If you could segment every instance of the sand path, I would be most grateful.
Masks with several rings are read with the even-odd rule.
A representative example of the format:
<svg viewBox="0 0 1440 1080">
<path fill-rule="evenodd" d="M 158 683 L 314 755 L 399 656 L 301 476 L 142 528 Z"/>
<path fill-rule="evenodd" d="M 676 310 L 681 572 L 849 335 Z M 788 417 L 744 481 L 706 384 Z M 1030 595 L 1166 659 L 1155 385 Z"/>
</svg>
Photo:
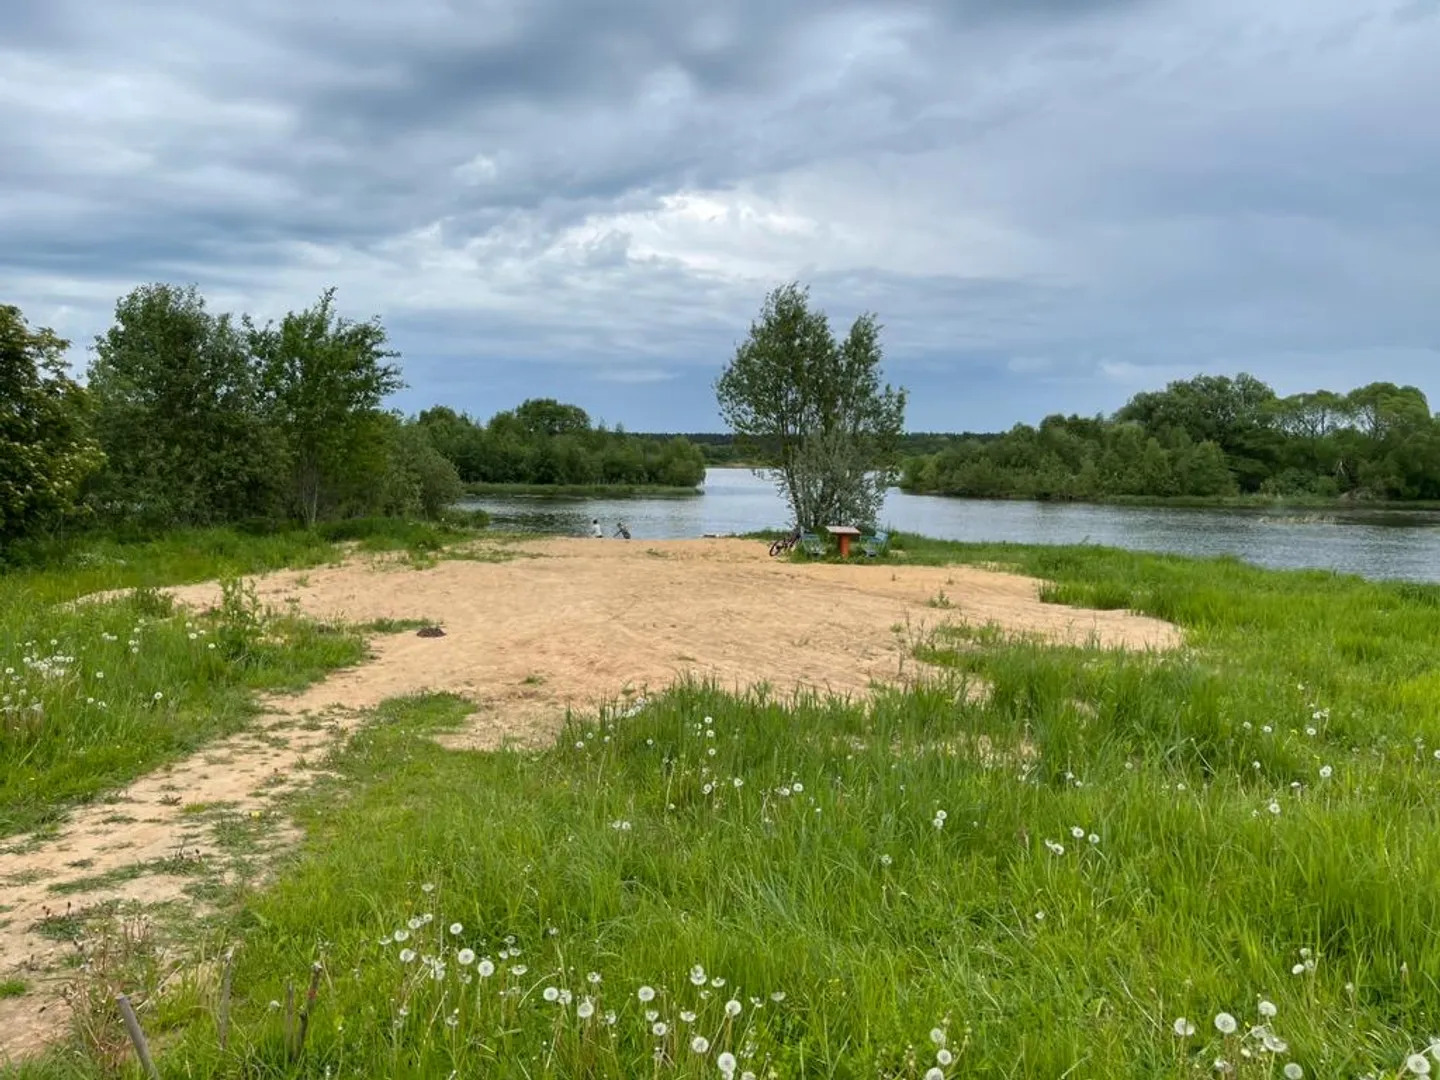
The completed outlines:
<svg viewBox="0 0 1440 1080">
<path fill-rule="evenodd" d="M 509 561 L 445 560 L 427 570 L 367 561 L 256 578 L 256 592 L 265 604 L 330 620 L 424 619 L 444 627 L 445 637 L 418 637 L 413 631 L 375 638 L 372 660 L 271 705 L 254 730 L 217 742 L 202 752 L 136 782 L 111 800 L 79 809 L 51 839 L 0 850 L 0 979 L 16 972 L 37 986 L 22 997 L 0 1000 L 0 1060 L 32 1051 L 56 1035 L 67 1011 L 56 1001 L 57 964 L 70 949 L 36 930 L 45 918 L 114 901 L 196 903 L 185 891 L 199 868 L 231 876 L 236 856 L 219 832 L 225 823 L 266 822 L 265 841 L 272 849 L 289 841 L 290 827 L 272 815 L 277 795 L 305 782 L 308 771 L 376 705 L 389 698 L 426 691 L 453 691 L 477 704 L 468 728 L 448 744 L 471 749 L 544 745 L 553 738 L 567 708 L 589 709 L 693 675 L 738 689 L 764 682 L 782 694 L 801 686 L 854 697 L 876 682 L 897 683 L 915 666 L 909 652 L 920 634 L 943 622 L 991 623 L 1056 642 L 1140 649 L 1177 647 L 1180 633 L 1170 624 L 1120 611 L 1090 611 L 1039 603 L 1035 579 L 973 568 L 792 563 L 768 558 L 761 542 L 729 540 L 671 542 L 556 540 L 482 550 L 515 554 Z M 179 602 L 202 608 L 219 601 L 217 585 L 170 589 Z M 943 591 L 950 607 L 929 606 Z"/>
</svg>

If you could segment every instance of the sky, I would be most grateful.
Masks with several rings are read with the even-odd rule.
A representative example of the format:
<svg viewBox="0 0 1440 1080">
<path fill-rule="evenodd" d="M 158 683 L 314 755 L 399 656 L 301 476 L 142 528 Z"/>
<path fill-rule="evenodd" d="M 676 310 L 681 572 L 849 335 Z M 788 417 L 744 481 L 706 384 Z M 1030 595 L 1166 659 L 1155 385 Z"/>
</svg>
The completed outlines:
<svg viewBox="0 0 1440 1080">
<path fill-rule="evenodd" d="M 1055 412 L 1110 413 L 1136 392 L 1201 373 L 1251 372 L 1284 393 L 1385 381 L 1418 385 L 1440 404 L 1440 0 L 406 0 L 5 0 L 0 46 L 0 298 L 73 340 L 72 361 L 81 371 L 119 296 L 145 281 L 196 282 L 213 309 L 276 319 L 335 285 L 342 314 L 384 319 L 409 385 L 392 402 L 409 413 L 439 402 L 483 418 L 532 396 L 554 396 L 635 431 L 720 430 L 712 385 L 771 288 L 798 279 L 841 332 L 865 310 L 882 322 L 886 378 L 909 389 L 911 430 L 997 430 Z"/>
</svg>

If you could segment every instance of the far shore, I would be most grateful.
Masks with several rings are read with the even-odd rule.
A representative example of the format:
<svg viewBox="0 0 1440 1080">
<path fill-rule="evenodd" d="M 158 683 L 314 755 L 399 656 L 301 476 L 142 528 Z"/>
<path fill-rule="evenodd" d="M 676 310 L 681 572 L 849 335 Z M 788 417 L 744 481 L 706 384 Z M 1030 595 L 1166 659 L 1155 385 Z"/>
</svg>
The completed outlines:
<svg viewBox="0 0 1440 1080">
<path fill-rule="evenodd" d="M 505 483 L 474 483 L 464 486 L 468 497 L 511 497 L 515 496 L 547 498 L 683 498 L 697 496 L 703 493 L 702 487 L 617 484 L 592 484 L 588 485 Z"/>
</svg>

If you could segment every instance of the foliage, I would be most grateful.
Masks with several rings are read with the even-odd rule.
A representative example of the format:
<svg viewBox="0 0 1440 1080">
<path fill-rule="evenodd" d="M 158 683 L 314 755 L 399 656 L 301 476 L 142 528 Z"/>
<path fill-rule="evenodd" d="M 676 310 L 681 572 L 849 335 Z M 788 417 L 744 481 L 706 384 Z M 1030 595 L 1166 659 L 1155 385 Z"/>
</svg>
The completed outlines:
<svg viewBox="0 0 1440 1080">
<path fill-rule="evenodd" d="M 1052 600 L 1134 608 L 1182 624 L 1188 644 L 1165 656 L 1043 646 L 958 620 L 919 646 L 940 677 L 860 703 L 683 686 L 651 702 L 574 719 L 543 754 L 447 752 L 433 735 L 464 720 L 474 705 L 444 696 L 390 702 L 329 766 L 335 773 L 296 806 L 308 840 L 272 886 L 248 899 L 229 924 L 239 938 L 230 1050 L 219 1053 L 212 1014 L 174 1008 L 161 1067 L 198 1077 L 289 1075 L 723 1076 L 719 1054 L 736 1055 L 735 1076 L 940 1077 L 975 1076 L 1195 1076 L 1276 1077 L 1293 1061 L 1309 1076 L 1399 1075 L 1399 1064 L 1432 1041 L 1440 963 L 1440 872 L 1429 855 L 1439 823 L 1440 725 L 1431 652 L 1440 626 L 1440 589 L 1101 549 L 942 544 L 901 537 L 913 562 L 1000 564 L 1047 579 Z M 303 1063 L 289 1064 L 278 1002 L 316 959 L 327 972 Z"/>
<path fill-rule="evenodd" d="M 67 804 L 119 785 L 162 762 L 190 752 L 208 740 L 241 729 L 253 713 L 255 690 L 296 688 L 334 667 L 361 660 L 364 644 L 353 634 L 292 618 L 263 614 L 239 584 L 228 587 L 222 613 L 205 617 L 157 610 L 154 594 L 146 592 L 64 608 L 35 602 L 45 581 L 16 574 L 5 579 L 0 595 L 0 724 L 0 836 L 39 826 L 57 817 Z"/>
<path fill-rule="evenodd" d="M 906 460 L 901 483 L 908 490 L 980 497 L 1025 497 L 1045 499 L 1090 499 L 1124 497 L 1221 497 L 1238 494 L 1285 497 L 1404 499 L 1440 499 L 1440 426 L 1419 389 L 1377 382 L 1342 395 L 1325 390 L 1279 398 L 1263 382 L 1244 374 L 1234 378 L 1207 376 L 1172 383 L 1163 391 L 1138 394 L 1112 417 L 1047 416 L 1037 428 L 1021 424 L 997 438 L 960 437 L 940 452 Z"/>
<path fill-rule="evenodd" d="M 720 413 L 745 448 L 776 471 L 778 484 L 799 524 L 807 528 L 836 523 L 872 524 L 892 475 L 903 424 L 905 392 L 880 385 L 879 326 L 871 314 L 857 317 L 844 341 L 836 342 L 824 313 L 810 308 L 808 290 L 792 282 L 768 293 L 758 317 L 715 385 Z"/>
<path fill-rule="evenodd" d="M 390 439 L 391 455 L 388 472 L 387 511 L 401 515 L 419 514 L 431 520 L 437 519 L 464 495 L 464 487 L 453 463 L 436 448 L 428 431 L 418 422 L 397 422 Z"/>
<path fill-rule="evenodd" d="M 117 303 L 114 326 L 97 338 L 87 380 L 96 408 L 96 431 L 108 463 L 97 484 L 96 502 L 108 516 L 137 519 L 161 525 L 207 525 L 271 515 L 279 480 L 276 441 L 264 421 L 259 377 L 247 353 L 245 337 L 227 315 L 211 315 L 196 288 L 154 284 L 135 289 Z"/>
<path fill-rule="evenodd" d="M 65 374 L 64 354 L 70 345 L 47 328 L 31 329 L 17 307 L 0 304 L 0 549 L 72 513 L 82 482 L 104 462 L 98 446 L 89 433 L 87 393 Z"/>
<path fill-rule="evenodd" d="M 356 323 L 338 316 L 334 309 L 334 288 L 330 288 L 307 310 L 287 314 L 279 324 L 258 328 L 246 318 L 249 346 L 257 366 L 267 422 L 277 438 L 291 477 L 289 499 L 306 525 L 314 525 L 324 505 L 372 489 L 387 467 L 386 455 L 375 452 L 381 423 L 379 409 L 382 399 L 403 386 L 398 367 L 385 362 L 399 354 L 386 350 L 387 333 L 378 319 Z"/>
<path fill-rule="evenodd" d="M 418 424 L 427 433 L 436 449 L 453 464 L 465 484 L 513 484 L 552 487 L 567 485 L 625 485 L 694 488 L 704 480 L 705 461 L 699 450 L 684 438 L 646 438 L 594 425 L 584 410 L 549 399 L 529 399 L 515 409 L 499 412 L 484 425 L 447 407 L 437 406 L 419 413 Z"/>
</svg>

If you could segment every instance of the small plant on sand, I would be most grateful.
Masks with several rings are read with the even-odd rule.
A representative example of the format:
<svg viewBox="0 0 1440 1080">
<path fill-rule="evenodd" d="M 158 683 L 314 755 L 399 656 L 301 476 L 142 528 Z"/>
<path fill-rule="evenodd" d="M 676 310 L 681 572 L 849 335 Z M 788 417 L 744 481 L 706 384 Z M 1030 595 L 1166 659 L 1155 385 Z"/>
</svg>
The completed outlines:
<svg viewBox="0 0 1440 1080">
<path fill-rule="evenodd" d="M 228 578 L 221 581 L 222 600 L 216 612 L 215 625 L 215 641 L 225 659 L 232 661 L 243 662 L 250 658 L 264 631 L 264 615 L 254 585 L 238 578 Z"/>
</svg>

